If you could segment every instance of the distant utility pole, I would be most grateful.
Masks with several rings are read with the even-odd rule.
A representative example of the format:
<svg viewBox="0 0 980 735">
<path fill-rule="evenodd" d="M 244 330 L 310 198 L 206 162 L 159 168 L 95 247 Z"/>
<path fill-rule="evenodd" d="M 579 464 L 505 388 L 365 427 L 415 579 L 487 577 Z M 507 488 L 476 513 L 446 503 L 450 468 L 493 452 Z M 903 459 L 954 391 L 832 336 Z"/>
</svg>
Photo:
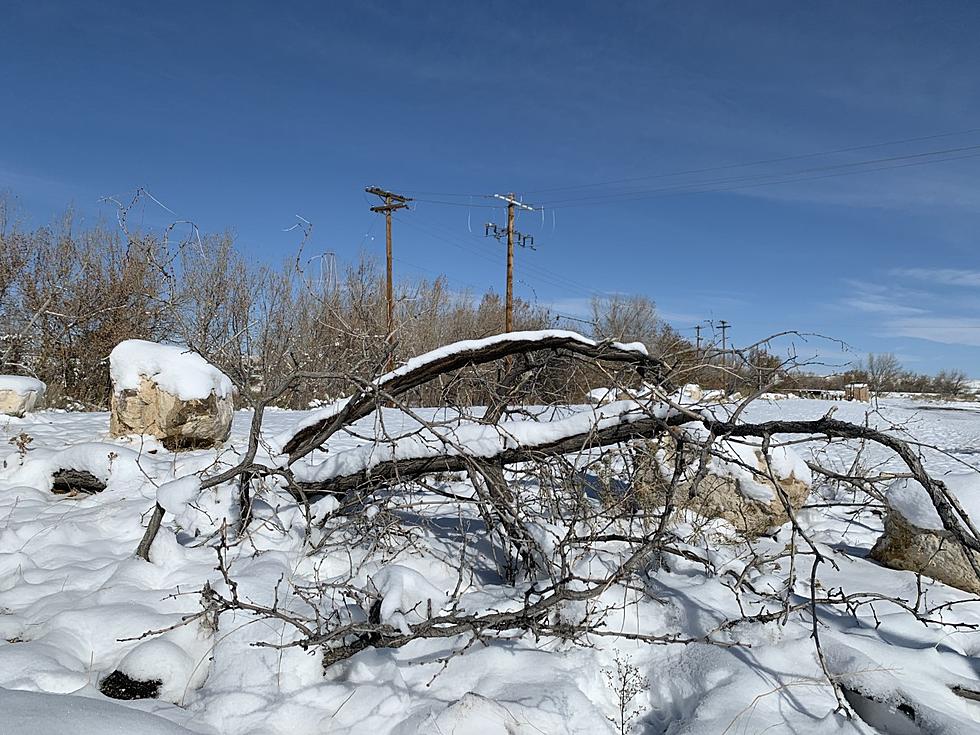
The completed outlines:
<svg viewBox="0 0 980 735">
<path fill-rule="evenodd" d="M 492 236 L 499 240 L 506 235 L 507 248 L 506 292 L 505 313 L 505 332 L 511 332 L 513 328 L 513 273 L 514 243 L 516 239 L 522 247 L 533 247 L 534 240 L 532 236 L 522 234 L 514 229 L 515 207 L 529 211 L 534 211 L 533 207 L 527 205 L 517 200 L 514 193 L 506 195 L 495 194 L 495 197 L 507 202 L 507 228 L 502 228 L 492 223 L 486 223 L 485 236 Z"/>
<path fill-rule="evenodd" d="M 696 336 L 696 351 L 697 355 L 700 355 L 702 342 L 701 333 L 702 326 L 699 324 L 695 326 Z"/>
<path fill-rule="evenodd" d="M 726 359 L 727 352 L 726 343 L 727 345 L 726 336 L 727 330 L 731 327 L 730 323 L 722 319 L 719 323 L 719 327 L 721 332 L 722 350 L 722 355 L 723 365 L 727 365 L 727 357 Z"/>
<path fill-rule="evenodd" d="M 387 310 L 387 335 L 386 339 L 389 344 L 392 342 L 394 331 L 393 269 L 392 264 L 392 229 L 391 218 L 392 212 L 402 208 L 407 208 L 407 203 L 413 199 L 376 187 L 367 187 L 365 191 L 381 198 L 384 203 L 370 208 L 372 212 L 384 213 L 386 221 L 386 288 Z M 389 352 L 388 369 L 393 367 L 393 356 Z"/>
<path fill-rule="evenodd" d="M 731 325 L 726 320 L 721 320 L 719 323 L 719 327 L 721 331 L 722 347 L 722 366 L 724 372 L 728 365 L 727 352 L 727 347 L 726 334 Z M 726 386 L 729 382 L 729 377 L 726 375 L 725 380 Z"/>
</svg>

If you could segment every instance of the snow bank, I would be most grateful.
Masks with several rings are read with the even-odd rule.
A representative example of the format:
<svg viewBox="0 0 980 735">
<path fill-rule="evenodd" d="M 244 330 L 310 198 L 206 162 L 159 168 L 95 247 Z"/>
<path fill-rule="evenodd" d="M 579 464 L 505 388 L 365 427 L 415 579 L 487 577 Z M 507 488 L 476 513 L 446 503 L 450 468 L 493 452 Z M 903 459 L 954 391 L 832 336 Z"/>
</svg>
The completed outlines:
<svg viewBox="0 0 980 735">
<path fill-rule="evenodd" d="M 192 731 L 177 725 L 161 717 L 134 709 L 103 699 L 93 699 L 77 696 L 0 689 L 0 731 L 5 735 L 46 735 L 50 733 L 70 732 L 74 735 L 132 735 L 137 732 L 143 735 L 194 735 Z"/>
<path fill-rule="evenodd" d="M 39 396 L 43 395 L 46 390 L 45 384 L 41 381 L 31 377 L 8 375 L 0 375 L 0 391 L 8 391 L 20 396 L 28 396 L 33 393 Z"/>
<path fill-rule="evenodd" d="M 165 465 L 162 461 L 119 445 L 99 442 L 83 442 L 61 450 L 54 451 L 41 448 L 33 451 L 24 458 L 22 465 L 11 472 L 9 480 L 18 485 L 24 485 L 48 492 L 53 486 L 52 476 L 60 470 L 71 469 L 88 472 L 111 488 L 120 490 L 139 489 L 149 482 L 149 477 L 167 470 L 160 466 Z"/>
<path fill-rule="evenodd" d="M 890 506 L 900 513 L 907 521 L 918 528 L 940 531 L 945 528 L 928 494 L 921 484 L 909 477 L 893 482 L 886 491 L 886 497 Z M 947 474 L 940 478 L 959 501 L 963 508 L 974 522 L 980 522 L 980 472 Z"/>
<path fill-rule="evenodd" d="M 233 387 L 231 380 L 223 373 L 198 354 L 182 346 L 162 344 L 136 339 L 121 342 L 110 352 L 110 371 L 114 392 L 118 394 L 125 390 L 139 390 L 142 376 L 149 379 L 162 389 L 184 401 L 206 399 L 211 393 L 223 398 L 231 394 Z"/>
</svg>

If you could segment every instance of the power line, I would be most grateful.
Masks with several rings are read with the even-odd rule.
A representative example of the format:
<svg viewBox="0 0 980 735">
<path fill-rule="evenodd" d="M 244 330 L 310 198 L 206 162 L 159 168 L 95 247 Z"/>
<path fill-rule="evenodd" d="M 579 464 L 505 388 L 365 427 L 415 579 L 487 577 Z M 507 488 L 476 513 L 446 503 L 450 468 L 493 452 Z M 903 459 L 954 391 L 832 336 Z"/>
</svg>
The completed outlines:
<svg viewBox="0 0 980 735">
<path fill-rule="evenodd" d="M 980 128 L 971 128 L 966 130 L 947 132 L 895 140 L 793 155 L 753 161 L 654 174 L 590 183 L 534 190 L 527 193 L 535 194 L 611 185 L 658 178 L 687 175 L 792 161 L 878 148 L 972 134 L 980 132 Z"/>
<path fill-rule="evenodd" d="M 476 246 L 482 239 L 468 232 L 467 235 L 475 241 L 473 248 L 462 244 L 456 239 L 457 233 L 436 223 L 427 222 L 428 228 L 436 228 L 448 234 L 448 237 L 434 232 L 418 224 L 417 220 L 412 222 L 399 219 L 406 224 L 420 230 L 428 235 L 490 262 L 496 263 L 495 259 L 490 256 L 482 246 Z M 538 279 L 560 289 L 576 291 L 588 295 L 598 295 L 599 291 L 564 276 L 556 272 L 533 263 L 528 262 L 523 267 Z"/>
<path fill-rule="evenodd" d="M 829 177 L 835 175 L 850 175 L 913 165 L 924 165 L 980 156 L 980 144 L 962 147 L 915 153 L 797 170 L 786 172 L 767 172 L 743 176 L 718 178 L 644 190 L 632 190 L 542 202 L 542 206 L 583 206 L 587 203 L 603 203 L 607 200 L 628 200 L 666 193 L 703 193 L 699 187 L 742 182 L 758 182 L 740 186 L 735 186 L 712 190 L 727 190 L 772 184 L 778 184 Z M 903 161 L 907 163 L 891 166 L 885 166 L 863 169 L 858 167 L 887 163 L 898 163 Z M 832 172 L 828 174 L 810 177 L 806 174 Z M 761 178 L 775 180 L 758 183 Z M 937 156 L 948 156 L 944 158 L 930 159 Z M 784 180 L 783 177 L 801 177 Z"/>
<path fill-rule="evenodd" d="M 770 171 L 731 177 L 713 178 L 672 184 L 651 189 L 616 191 L 607 193 L 595 192 L 583 196 L 544 201 L 543 206 L 585 206 L 621 200 L 626 201 L 660 195 L 710 193 L 769 185 L 778 185 L 830 177 L 825 175 L 807 176 L 812 173 L 837 172 L 832 175 L 850 175 L 906 167 L 905 165 L 881 166 L 875 164 L 905 161 L 913 161 L 913 165 L 925 165 L 971 158 L 975 155 L 953 155 L 980 150 L 980 144 L 890 156 L 782 172 Z M 732 164 L 576 185 L 535 190 L 531 193 L 570 191 L 652 179 L 728 170 L 798 160 L 804 160 L 843 153 L 972 134 L 980 131 L 980 127 L 967 130 L 948 132 L 768 159 Z M 438 205 L 477 208 L 495 208 L 500 205 L 489 203 L 459 202 L 436 199 L 416 199 L 422 202 Z M 429 196 L 481 198 L 491 198 L 490 194 L 439 192 L 423 192 Z M 771 180 L 739 186 L 720 186 L 742 182 L 758 182 L 765 179 Z M 706 185 L 713 188 L 702 191 Z M 856 171 L 848 170 L 867 167 Z"/>
</svg>

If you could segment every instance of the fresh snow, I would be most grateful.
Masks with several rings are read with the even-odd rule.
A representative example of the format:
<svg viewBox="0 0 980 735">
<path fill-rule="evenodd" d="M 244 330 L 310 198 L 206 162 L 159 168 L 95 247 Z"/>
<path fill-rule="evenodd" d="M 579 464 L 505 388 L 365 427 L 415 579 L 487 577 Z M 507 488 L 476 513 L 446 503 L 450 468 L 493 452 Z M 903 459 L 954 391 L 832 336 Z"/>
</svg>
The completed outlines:
<svg viewBox="0 0 980 735">
<path fill-rule="evenodd" d="M 893 482 L 885 492 L 890 504 L 911 524 L 920 528 L 930 530 L 943 530 L 943 524 L 924 487 L 916 480 L 909 478 L 902 478 Z M 937 478 L 943 481 L 974 523 L 980 523 L 980 473 L 972 472 L 959 472 L 942 475 Z"/>
<path fill-rule="evenodd" d="M 176 735 L 194 735 L 194 731 L 178 726 L 167 719 L 120 704 L 96 694 L 88 696 L 74 696 L 27 691 L 19 691 L 0 688 L 0 734 L 5 735 L 52 735 L 69 732 L 73 735 Z"/>
<path fill-rule="evenodd" d="M 142 378 L 146 378 L 157 384 L 160 388 L 182 400 L 206 399 L 211 393 L 224 398 L 233 391 L 233 384 L 228 377 L 198 354 L 185 347 L 133 339 L 121 342 L 110 353 L 110 373 L 115 393 L 138 389 Z"/>
<path fill-rule="evenodd" d="M 630 662 L 648 682 L 632 703 L 641 712 L 633 731 L 669 735 L 805 732 L 809 735 L 869 733 L 868 727 L 842 717 L 815 652 L 808 618 L 792 614 L 786 623 L 742 624 L 723 635 L 751 647 L 654 645 L 595 636 L 586 647 L 531 634 L 473 645 L 464 654 L 446 658 L 463 640 L 423 640 L 399 649 L 367 649 L 323 672 L 318 652 L 278 647 L 294 638 L 290 626 L 241 613 L 223 615 L 217 632 L 202 624 L 176 625 L 201 609 L 199 591 L 205 583 L 228 595 L 207 539 L 235 519 L 235 484 L 200 491 L 199 480 L 237 463 L 245 451 L 250 412 L 237 412 L 231 440 L 222 448 L 172 454 L 157 444 L 108 439 L 108 414 L 42 411 L 23 419 L 0 419 L 0 734 L 13 735 L 71 732 L 80 735 L 264 735 L 466 733 L 616 733 L 617 691 L 609 682 L 618 659 Z M 241 596 L 262 604 L 309 610 L 292 588 L 345 581 L 368 594 L 365 602 L 325 597 L 317 613 L 356 623 L 366 621 L 371 599 L 382 598 L 382 619 L 409 628 L 452 603 L 464 611 L 500 610 L 520 604 L 525 588 L 511 588 L 494 575 L 493 553 L 477 515 L 412 484 L 375 499 L 367 516 L 398 531 L 378 544 L 355 543 L 329 554 L 310 554 L 303 511 L 286 493 L 255 495 L 250 535 L 228 553 Z M 943 584 L 877 565 L 866 557 L 882 529 L 881 511 L 815 505 L 799 514 L 799 522 L 829 559 L 817 572 L 821 590 L 870 591 L 912 602 L 923 597 L 958 629 L 923 624 L 884 599 L 850 614 L 841 606 L 820 612 L 820 639 L 827 669 L 840 683 L 892 713 L 903 702 L 915 703 L 923 733 L 949 735 L 980 731 L 980 704 L 953 694 L 951 686 L 979 690 L 980 600 Z M 775 561 L 749 567 L 745 546 L 718 543 L 710 530 L 685 548 L 711 557 L 712 571 L 677 555 L 647 569 L 642 580 L 651 592 L 640 597 L 635 586 L 613 585 L 598 602 L 613 610 L 602 623 L 611 631 L 702 636 L 742 610 L 761 611 L 756 597 L 732 592 L 733 576 L 743 575 L 755 589 L 784 589 L 795 562 L 797 599 L 807 596 L 812 554 L 797 543 L 795 560 L 787 527 L 753 542 L 753 550 Z M 419 423 L 393 409 L 366 418 L 293 469 L 328 474 L 398 453 L 443 451 L 457 441 L 491 452 L 509 442 L 553 435 L 624 412 L 640 415 L 634 403 L 607 406 L 569 408 L 548 428 L 507 421 L 502 433 L 451 420 L 444 409 L 416 409 L 444 426 L 419 435 Z M 980 404 L 930 405 L 928 411 L 906 399 L 881 401 L 879 412 L 867 414 L 867 405 L 791 399 L 752 404 L 745 420 L 818 419 L 836 405 L 838 418 L 892 430 L 901 425 L 923 442 L 926 467 L 947 482 L 977 521 L 976 484 L 959 474 L 976 465 L 980 433 Z M 856 459 L 877 473 L 903 470 L 883 449 L 824 442 L 772 449 L 772 466 L 779 476 L 808 474 L 805 458 L 845 472 Z M 160 700 L 116 702 L 100 695 L 97 682 L 115 670 L 163 681 Z M 51 494 L 51 473 L 65 466 L 87 469 L 109 485 L 101 494 L 70 498 Z M 148 564 L 133 555 L 155 502 L 168 510 Z M 906 482 L 907 498 L 897 483 L 887 493 L 916 522 L 930 515 L 925 492 Z M 569 561 L 571 574 L 601 574 L 614 545 Z M 310 413 L 269 410 L 265 436 L 288 433 Z M 542 522 L 534 532 L 545 554 L 565 529 Z M 827 485 L 814 498 L 844 503 L 855 500 L 850 491 Z M 463 479 L 432 478 L 443 491 L 463 495 L 473 491 Z M 733 455 L 754 462 L 756 447 L 730 442 Z M 398 438 L 395 451 L 369 440 L 385 431 Z M 327 497 L 313 506 L 321 516 L 338 502 Z M 35 440 L 24 448 L 8 440 L 24 432 Z M 562 613 L 574 617 L 577 602 Z"/>
<path fill-rule="evenodd" d="M 45 394 L 46 387 L 43 382 L 34 378 L 24 376 L 6 375 L 0 375 L 0 391 L 8 391 L 21 396 L 27 396 L 33 393 L 39 396 Z"/>
</svg>

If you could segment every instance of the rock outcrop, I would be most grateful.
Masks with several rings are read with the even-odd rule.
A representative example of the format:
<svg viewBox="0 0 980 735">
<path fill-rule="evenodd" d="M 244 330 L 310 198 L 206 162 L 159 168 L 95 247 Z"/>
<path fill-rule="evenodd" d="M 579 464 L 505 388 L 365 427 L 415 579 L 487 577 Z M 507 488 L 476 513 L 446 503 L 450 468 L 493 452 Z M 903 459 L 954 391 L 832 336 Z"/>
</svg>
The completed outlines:
<svg viewBox="0 0 980 735">
<path fill-rule="evenodd" d="M 113 382 L 110 422 L 110 433 L 114 436 L 134 434 L 148 434 L 160 439 L 165 446 L 174 449 L 214 446 L 226 440 L 230 432 L 234 408 L 232 383 L 225 375 L 199 355 L 181 347 L 134 340 L 119 344 L 110 355 L 110 371 Z"/>
<path fill-rule="evenodd" d="M 0 375 L 0 414 L 18 417 L 22 417 L 27 413 L 33 410 L 37 402 L 45 394 L 46 386 L 42 381 L 24 376 Z"/>
</svg>

